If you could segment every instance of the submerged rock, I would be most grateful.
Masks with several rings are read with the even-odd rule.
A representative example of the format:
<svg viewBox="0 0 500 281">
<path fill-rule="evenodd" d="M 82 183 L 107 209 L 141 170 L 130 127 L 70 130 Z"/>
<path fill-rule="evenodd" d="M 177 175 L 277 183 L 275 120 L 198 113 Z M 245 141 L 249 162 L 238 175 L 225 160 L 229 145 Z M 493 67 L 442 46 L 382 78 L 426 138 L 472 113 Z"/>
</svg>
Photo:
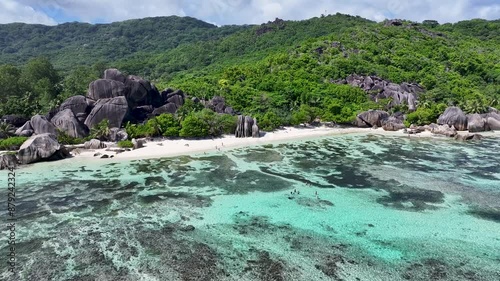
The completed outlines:
<svg viewBox="0 0 500 281">
<path fill-rule="evenodd" d="M 484 137 L 482 135 L 478 134 L 458 134 L 455 136 L 455 140 L 465 141 L 472 140 L 480 140 Z"/>
<path fill-rule="evenodd" d="M 59 144 L 57 140 L 55 135 L 46 133 L 42 134 L 33 136 L 25 142 L 23 144 L 18 152 L 18 156 L 19 160 L 22 164 L 27 164 L 42 161 L 47 161 L 58 160 L 63 159 L 69 156 L 69 152 L 65 148 L 65 147 Z"/>
</svg>

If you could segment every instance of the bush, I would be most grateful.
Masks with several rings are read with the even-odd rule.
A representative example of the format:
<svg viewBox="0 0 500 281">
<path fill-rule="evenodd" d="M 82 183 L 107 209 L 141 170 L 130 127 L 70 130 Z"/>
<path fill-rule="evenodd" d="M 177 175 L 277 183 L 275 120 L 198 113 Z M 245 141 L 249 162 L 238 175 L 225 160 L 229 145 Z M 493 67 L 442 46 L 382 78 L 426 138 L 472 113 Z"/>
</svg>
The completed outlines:
<svg viewBox="0 0 500 281">
<path fill-rule="evenodd" d="M 282 118 L 281 118 L 273 111 L 267 111 L 261 118 L 257 118 L 258 123 L 260 131 L 261 130 L 270 132 L 280 127 L 283 122 Z"/>
<path fill-rule="evenodd" d="M 81 144 L 85 142 L 85 139 L 75 138 L 68 135 L 64 132 L 60 130 L 58 130 L 58 132 L 57 139 L 60 144 L 67 145 L 74 145 Z"/>
<path fill-rule="evenodd" d="M 104 119 L 93 128 L 91 128 L 89 138 L 91 139 L 106 140 L 110 133 L 109 126 L 109 120 L 105 119 Z"/>
<path fill-rule="evenodd" d="M 133 148 L 133 145 L 131 141 L 129 140 L 125 140 L 123 141 L 119 141 L 117 145 L 119 146 L 117 147 L 124 148 Z"/>
<path fill-rule="evenodd" d="M 213 133 L 217 136 L 223 134 L 234 134 L 236 130 L 237 122 L 237 116 L 233 116 L 228 114 L 220 114 L 215 117 L 216 123 L 216 128 L 214 128 Z"/>
<path fill-rule="evenodd" d="M 209 135 L 210 127 L 209 123 L 210 121 L 202 112 L 193 112 L 186 116 L 186 117 L 181 123 L 181 129 L 178 134 L 182 137 L 189 137 L 187 138 L 196 137 L 204 137 Z"/>
<path fill-rule="evenodd" d="M 155 118 L 158 125 L 159 125 L 160 131 L 161 134 L 166 137 L 178 137 L 179 135 L 180 129 L 181 129 L 179 121 L 172 114 L 166 113 L 167 114 L 162 114 L 159 116 Z"/>
<path fill-rule="evenodd" d="M 0 150 L 18 150 L 23 143 L 28 139 L 30 139 L 27 137 L 11 137 L 6 139 L 0 140 Z"/>
</svg>

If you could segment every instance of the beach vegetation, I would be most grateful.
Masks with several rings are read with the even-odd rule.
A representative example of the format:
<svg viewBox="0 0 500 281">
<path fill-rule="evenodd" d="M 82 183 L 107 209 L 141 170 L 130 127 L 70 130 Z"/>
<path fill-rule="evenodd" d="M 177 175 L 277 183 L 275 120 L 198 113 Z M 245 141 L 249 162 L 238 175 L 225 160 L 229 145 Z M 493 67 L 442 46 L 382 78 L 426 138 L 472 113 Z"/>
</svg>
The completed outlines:
<svg viewBox="0 0 500 281">
<path fill-rule="evenodd" d="M 123 148 L 133 148 L 133 144 L 132 141 L 128 140 L 122 140 L 124 141 L 120 141 L 117 143 L 118 147 Z"/>
<path fill-rule="evenodd" d="M 18 150 L 25 141 L 29 139 L 28 137 L 9 137 L 0 141 L 0 150 Z"/>
</svg>

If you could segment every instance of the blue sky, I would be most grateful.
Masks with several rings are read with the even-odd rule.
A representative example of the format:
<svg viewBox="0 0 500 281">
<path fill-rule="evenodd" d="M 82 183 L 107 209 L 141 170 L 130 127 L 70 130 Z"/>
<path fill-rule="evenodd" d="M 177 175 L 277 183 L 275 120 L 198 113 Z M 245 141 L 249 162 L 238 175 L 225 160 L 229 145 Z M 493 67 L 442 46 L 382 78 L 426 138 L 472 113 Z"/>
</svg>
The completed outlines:
<svg viewBox="0 0 500 281">
<path fill-rule="evenodd" d="M 399 18 L 420 21 L 427 19 L 435 19 L 442 23 L 475 18 L 494 19 L 500 19 L 500 0 L 347 0 L 175 0 L 121 0 L 117 1 L 107 0 L 0 0 L 0 23 L 20 22 L 53 25 L 66 22 L 77 21 L 96 23 L 102 23 L 154 16 L 163 16 L 174 15 L 195 17 L 218 25 L 231 24 L 257 24 L 269 21 L 277 17 L 289 20 L 299 20 L 327 14 L 342 13 L 361 16 L 376 21 L 381 21 L 387 18 Z"/>
</svg>

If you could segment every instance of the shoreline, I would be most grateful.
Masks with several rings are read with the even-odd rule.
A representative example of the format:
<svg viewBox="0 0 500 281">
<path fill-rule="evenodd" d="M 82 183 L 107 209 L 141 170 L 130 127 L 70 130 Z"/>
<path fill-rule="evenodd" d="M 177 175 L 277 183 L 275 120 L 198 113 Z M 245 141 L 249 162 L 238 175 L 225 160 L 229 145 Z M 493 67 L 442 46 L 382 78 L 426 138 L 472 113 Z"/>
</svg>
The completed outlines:
<svg viewBox="0 0 500 281">
<path fill-rule="evenodd" d="M 98 153 L 114 157 L 107 159 L 112 161 L 129 160 L 137 160 L 163 158 L 176 157 L 186 155 L 194 155 L 226 151 L 244 147 L 251 147 L 255 146 L 313 139 L 322 137 L 337 136 L 355 134 L 368 134 L 370 133 L 379 135 L 416 138 L 426 138 L 449 139 L 438 135 L 435 135 L 427 131 L 410 136 L 402 131 L 385 131 L 381 128 L 376 129 L 370 128 L 358 128 L 354 127 L 340 128 L 323 127 L 305 128 L 286 127 L 277 131 L 265 133 L 265 135 L 259 138 L 237 138 L 233 135 L 226 135 L 219 138 L 194 140 L 184 139 L 158 139 L 146 142 L 143 148 L 119 153 L 112 151 L 106 151 L 109 147 L 105 149 L 76 151 L 72 151 L 72 159 L 77 160 L 88 160 L 92 159 L 101 160 L 107 160 L 93 155 Z M 500 132 L 484 132 L 480 134 L 487 136 L 500 137 Z M 466 130 L 458 134 L 468 134 Z"/>
</svg>

